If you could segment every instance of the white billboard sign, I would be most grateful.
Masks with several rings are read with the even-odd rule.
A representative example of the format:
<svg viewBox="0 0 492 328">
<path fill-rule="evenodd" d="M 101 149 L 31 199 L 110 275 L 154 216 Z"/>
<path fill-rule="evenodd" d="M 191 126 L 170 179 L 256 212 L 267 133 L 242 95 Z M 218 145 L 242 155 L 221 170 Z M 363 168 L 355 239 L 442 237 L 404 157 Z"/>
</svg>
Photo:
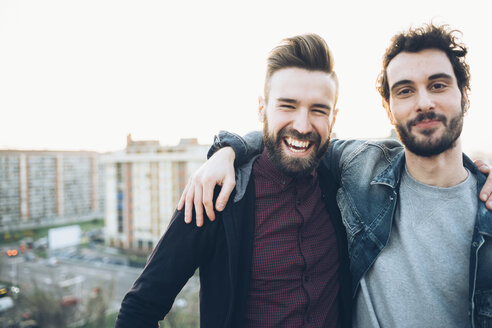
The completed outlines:
<svg viewBox="0 0 492 328">
<path fill-rule="evenodd" d="M 73 246 L 80 244 L 81 235 L 81 231 L 80 226 L 76 225 L 69 226 L 49 229 L 48 233 L 49 249 L 52 250 L 60 248 L 68 247 Z"/>
</svg>

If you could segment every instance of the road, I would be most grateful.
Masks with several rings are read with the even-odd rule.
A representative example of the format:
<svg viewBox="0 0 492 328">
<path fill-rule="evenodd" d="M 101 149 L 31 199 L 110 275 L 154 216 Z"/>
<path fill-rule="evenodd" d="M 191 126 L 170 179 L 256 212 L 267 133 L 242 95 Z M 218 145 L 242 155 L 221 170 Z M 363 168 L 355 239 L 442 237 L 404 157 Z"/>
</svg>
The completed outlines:
<svg viewBox="0 0 492 328">
<path fill-rule="evenodd" d="M 58 263 L 50 262 L 49 259 L 39 259 L 32 261 L 27 261 L 22 257 L 10 258 L 4 257 L 0 269 L 0 280 L 10 281 L 21 288 L 21 292 L 28 292 L 34 290 L 35 286 L 42 289 L 56 291 L 60 291 L 62 296 L 73 295 L 84 300 L 90 294 L 95 287 L 100 288 L 106 295 L 111 294 L 110 309 L 117 311 L 125 294 L 139 274 L 142 269 L 119 265 L 108 264 L 99 262 L 94 263 L 85 261 L 78 260 L 60 259 Z"/>
<path fill-rule="evenodd" d="M 52 295 L 61 300 L 66 296 L 74 296 L 82 301 L 78 306 L 73 318 L 79 321 L 83 315 L 83 310 L 92 300 L 94 287 L 100 289 L 104 298 L 110 298 L 107 314 L 119 311 L 122 299 L 142 270 L 142 268 L 136 268 L 114 263 L 125 263 L 124 258 L 119 255 L 112 249 L 101 246 L 89 249 L 65 249 L 52 254 L 53 258 L 28 260 L 26 255 L 10 258 L 5 256 L 1 257 L 0 274 L 0 280 L 9 281 L 14 285 L 19 286 L 21 293 L 31 293 L 37 288 L 48 291 Z M 176 302 L 172 312 L 176 314 L 188 317 L 199 322 L 198 305 L 199 279 L 195 275 L 176 298 Z"/>
</svg>

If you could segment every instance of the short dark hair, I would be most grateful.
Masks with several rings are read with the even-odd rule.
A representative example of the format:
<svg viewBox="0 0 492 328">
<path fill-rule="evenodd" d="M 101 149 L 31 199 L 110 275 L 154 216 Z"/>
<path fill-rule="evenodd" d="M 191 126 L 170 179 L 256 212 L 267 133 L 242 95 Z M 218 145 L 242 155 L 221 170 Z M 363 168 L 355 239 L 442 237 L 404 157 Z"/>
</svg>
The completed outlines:
<svg viewBox="0 0 492 328">
<path fill-rule="evenodd" d="M 382 69 L 377 80 L 377 88 L 382 98 L 383 104 L 385 108 L 389 108 L 389 100 L 390 94 L 387 76 L 387 68 L 392 59 L 402 52 L 419 52 L 426 49 L 435 49 L 443 51 L 447 56 L 451 63 L 457 80 L 458 87 L 462 95 L 462 102 L 470 90 L 470 77 L 469 66 L 466 62 L 466 55 L 468 51 L 465 45 L 461 43 L 457 35 L 462 33 L 458 30 L 451 30 L 448 25 L 437 26 L 431 23 L 418 28 L 414 28 L 396 35 L 392 39 L 390 45 L 383 56 Z"/>
<path fill-rule="evenodd" d="M 283 39 L 281 43 L 271 51 L 267 59 L 267 68 L 264 89 L 264 97 L 266 102 L 268 102 L 268 95 L 270 87 L 270 81 L 273 74 L 277 71 L 286 68 L 299 68 L 314 71 L 322 71 L 331 74 L 336 84 L 335 103 L 338 96 L 338 80 L 335 71 L 333 70 L 334 64 L 333 56 L 328 46 L 322 37 L 316 34 L 305 34 Z"/>
</svg>

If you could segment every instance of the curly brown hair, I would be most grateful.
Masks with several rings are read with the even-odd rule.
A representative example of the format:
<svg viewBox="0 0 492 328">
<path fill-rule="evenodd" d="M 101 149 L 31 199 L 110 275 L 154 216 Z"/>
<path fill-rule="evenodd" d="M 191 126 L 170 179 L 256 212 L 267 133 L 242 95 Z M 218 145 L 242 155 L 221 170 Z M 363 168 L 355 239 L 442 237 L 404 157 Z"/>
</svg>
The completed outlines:
<svg viewBox="0 0 492 328">
<path fill-rule="evenodd" d="M 454 29 L 450 29 L 448 25 L 437 26 L 432 24 L 426 24 L 421 27 L 411 29 L 393 36 L 390 46 L 386 50 L 383 57 L 382 69 L 377 80 L 377 89 L 382 97 L 383 105 L 387 110 L 389 107 L 389 100 L 390 94 L 387 76 L 387 67 L 392 59 L 402 52 L 419 52 L 426 49 L 436 49 L 441 50 L 446 54 L 452 65 L 457 81 L 457 83 L 462 95 L 462 106 L 465 106 L 465 96 L 470 92 L 470 75 L 469 66 L 466 61 L 467 48 L 458 38 L 457 34 L 463 34 L 458 30 Z"/>
</svg>

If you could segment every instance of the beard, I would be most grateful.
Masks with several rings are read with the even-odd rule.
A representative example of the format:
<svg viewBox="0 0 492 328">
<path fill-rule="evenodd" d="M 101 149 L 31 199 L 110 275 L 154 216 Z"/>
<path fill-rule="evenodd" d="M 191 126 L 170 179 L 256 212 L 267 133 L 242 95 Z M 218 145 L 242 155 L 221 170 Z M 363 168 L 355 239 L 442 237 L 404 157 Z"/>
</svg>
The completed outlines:
<svg viewBox="0 0 492 328">
<path fill-rule="evenodd" d="M 419 156 L 426 157 L 430 157 L 438 155 L 449 149 L 453 148 L 456 144 L 456 141 L 462 132 L 463 124 L 463 112 L 448 120 L 444 115 L 438 114 L 432 111 L 428 112 L 419 114 L 415 119 L 409 121 L 405 124 L 396 123 L 395 127 L 401 141 L 409 151 Z M 433 120 L 438 120 L 442 122 L 445 128 L 444 132 L 440 138 L 433 138 L 432 135 L 438 128 L 424 129 L 420 132 L 428 138 L 424 140 L 419 141 L 415 135 L 410 132 L 415 123 L 416 124 L 426 119 Z"/>
<path fill-rule="evenodd" d="M 263 129 L 263 139 L 266 151 L 269 158 L 278 170 L 279 169 L 285 175 L 296 178 L 309 175 L 318 165 L 322 157 L 326 152 L 328 148 L 330 140 L 329 136 L 325 142 L 321 143 L 321 136 L 316 132 L 311 132 L 306 134 L 302 134 L 295 130 L 285 127 L 280 130 L 277 134 L 269 133 L 268 122 L 265 117 L 265 121 Z M 284 138 L 289 136 L 302 141 L 309 141 L 311 145 L 309 146 L 314 148 L 307 157 L 296 157 L 287 155 L 283 148 Z"/>
</svg>

